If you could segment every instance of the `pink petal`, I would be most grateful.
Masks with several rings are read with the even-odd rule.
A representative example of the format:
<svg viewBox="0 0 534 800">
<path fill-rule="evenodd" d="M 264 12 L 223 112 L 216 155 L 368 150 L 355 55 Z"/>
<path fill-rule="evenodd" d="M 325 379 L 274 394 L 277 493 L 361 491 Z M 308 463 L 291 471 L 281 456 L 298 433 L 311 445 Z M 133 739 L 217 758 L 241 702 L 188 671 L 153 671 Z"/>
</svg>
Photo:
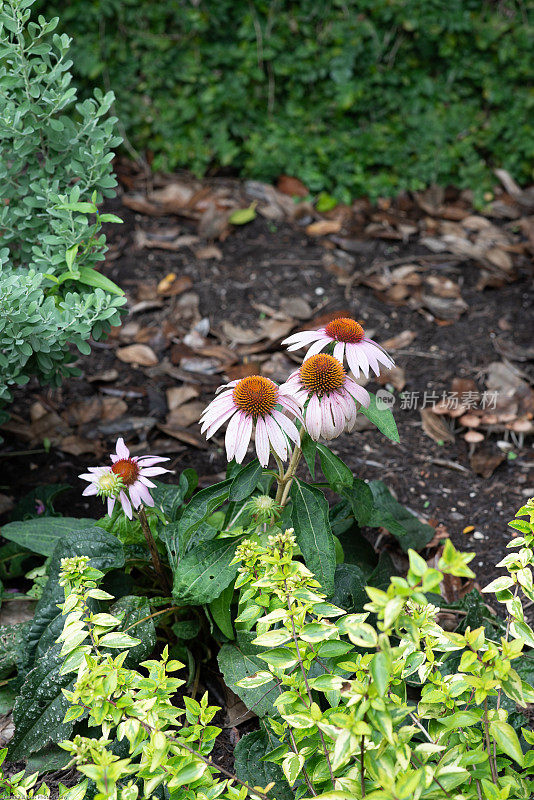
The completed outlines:
<svg viewBox="0 0 534 800">
<path fill-rule="evenodd" d="M 230 461 L 234 458 L 238 442 L 238 433 L 242 417 L 244 416 L 243 412 L 239 411 L 233 415 L 228 425 L 225 438 L 225 444 L 226 448 L 227 460 Z"/>
<path fill-rule="evenodd" d="M 122 507 L 127 517 L 130 519 L 133 517 L 131 504 L 129 499 L 125 492 L 121 490 L 119 497 Z"/>
<path fill-rule="evenodd" d="M 319 337 L 323 337 L 323 332 L 319 330 L 317 331 L 305 331 L 294 334 L 281 341 L 283 345 L 289 345 L 288 349 L 290 350 L 299 349 L 309 343 L 313 342 Z"/>
<path fill-rule="evenodd" d="M 231 418 L 236 414 L 236 410 L 233 409 L 229 411 L 224 413 L 223 415 L 207 425 L 204 423 L 201 428 L 201 432 L 205 435 L 206 439 L 211 438 L 214 434 L 225 422 Z"/>
<path fill-rule="evenodd" d="M 361 350 L 365 353 L 367 359 L 372 369 L 376 375 L 379 375 L 380 369 L 378 362 L 376 358 L 375 353 L 376 348 L 365 342 L 360 343 Z"/>
<path fill-rule="evenodd" d="M 331 439 L 336 435 L 334 423 L 333 421 L 331 405 L 332 401 L 329 396 L 324 396 L 321 400 L 321 433 L 324 438 Z"/>
<path fill-rule="evenodd" d="M 148 506 L 154 506 L 154 501 L 147 487 L 142 483 L 138 480 L 131 489 L 135 487 L 140 498 L 143 503 Z M 130 493 L 131 496 L 131 490 Z"/>
<path fill-rule="evenodd" d="M 115 503 L 115 497 L 108 497 L 107 500 L 107 512 L 110 517 L 112 513 Z"/>
<path fill-rule="evenodd" d="M 130 451 L 126 446 L 122 437 L 119 437 L 117 441 L 116 448 L 116 453 L 119 459 L 128 459 L 130 455 Z"/>
<path fill-rule="evenodd" d="M 368 345 L 373 346 L 373 351 L 378 362 L 382 363 L 388 370 L 395 366 L 395 362 L 391 358 L 378 343 L 373 340 L 365 338 L 363 341 Z"/>
<path fill-rule="evenodd" d="M 316 394 L 312 394 L 305 412 L 305 422 L 306 428 L 312 439 L 317 440 L 320 438 L 321 428 L 321 411 L 320 402 Z"/>
<path fill-rule="evenodd" d="M 270 443 L 275 452 L 281 460 L 287 460 L 287 442 L 282 432 L 272 417 L 268 416 L 264 418 L 264 419 Z"/>
<path fill-rule="evenodd" d="M 139 474 L 145 477 L 150 477 L 163 474 L 169 472 L 169 470 L 165 468 L 159 467 L 142 467 Z"/>
<path fill-rule="evenodd" d="M 151 456 L 144 456 L 139 458 L 137 463 L 140 468 L 148 467 L 158 463 L 171 460 L 167 457 Z"/>
<path fill-rule="evenodd" d="M 88 481 L 92 482 L 96 480 L 97 480 L 98 476 L 95 475 L 90 473 L 85 473 L 87 474 L 82 474 L 78 475 L 78 478 Z"/>
<path fill-rule="evenodd" d="M 346 416 L 343 412 L 343 406 L 340 395 L 341 394 L 337 393 L 331 396 L 331 409 L 333 420 L 334 437 L 341 434 L 346 424 Z"/>
<path fill-rule="evenodd" d="M 343 364 L 345 349 L 345 342 L 339 342 L 335 345 L 333 354 L 336 359 Z"/>
<path fill-rule="evenodd" d="M 365 388 L 360 386 L 349 378 L 346 381 L 345 387 L 350 394 L 360 403 L 365 407 L 368 408 L 370 403 L 370 398 L 369 394 Z"/>
<path fill-rule="evenodd" d="M 243 460 L 246 454 L 251 438 L 253 426 L 253 421 L 251 416 L 242 415 L 241 422 L 238 433 L 238 440 L 235 452 L 235 458 L 237 463 L 240 464 Z"/>
<path fill-rule="evenodd" d="M 314 343 L 308 350 L 304 356 L 303 363 L 308 359 L 314 355 L 319 353 L 329 344 L 331 344 L 331 340 L 326 338 L 322 338 Z"/>
<path fill-rule="evenodd" d="M 349 366 L 354 375 L 357 377 L 361 370 L 367 379 L 369 376 L 369 365 L 364 351 L 360 349 L 361 345 L 355 344 L 347 344 L 345 353 Z"/>
<path fill-rule="evenodd" d="M 135 484 L 132 484 L 128 489 L 131 502 L 136 509 L 141 505 L 141 499 Z"/>
<path fill-rule="evenodd" d="M 155 488 L 157 484 L 155 484 L 147 478 L 140 474 L 138 478 L 138 481 L 144 485 L 151 488 Z"/>
<path fill-rule="evenodd" d="M 86 487 L 82 493 L 82 496 L 86 496 L 97 495 L 98 491 L 97 487 L 95 484 L 91 484 L 87 487 Z"/>
<path fill-rule="evenodd" d="M 302 412 L 302 408 L 293 398 L 289 398 L 286 396 L 282 398 L 279 398 L 278 403 L 281 406 L 292 414 L 302 422 L 303 421 Z"/>
<path fill-rule="evenodd" d="M 272 413 L 273 418 L 292 441 L 298 446 L 300 446 L 300 435 L 298 430 L 292 421 L 290 421 L 287 417 L 277 410 L 275 409 Z"/>
<path fill-rule="evenodd" d="M 218 395 L 223 392 L 225 391 L 230 394 L 230 390 L 234 388 L 239 382 L 239 379 L 230 382 L 226 384 L 219 386 L 216 391 L 216 395 Z"/>
<path fill-rule="evenodd" d="M 258 458 L 262 467 L 267 467 L 269 461 L 270 451 L 268 434 L 263 418 L 258 418 L 255 431 L 255 445 Z"/>
</svg>

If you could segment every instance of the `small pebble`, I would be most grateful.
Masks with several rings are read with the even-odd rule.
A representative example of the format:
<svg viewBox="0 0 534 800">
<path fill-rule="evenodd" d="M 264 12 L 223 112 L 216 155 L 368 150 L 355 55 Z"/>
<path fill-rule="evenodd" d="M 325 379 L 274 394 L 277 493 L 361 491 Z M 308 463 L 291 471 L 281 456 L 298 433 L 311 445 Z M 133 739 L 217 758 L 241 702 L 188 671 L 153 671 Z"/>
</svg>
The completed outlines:
<svg viewBox="0 0 534 800">
<path fill-rule="evenodd" d="M 325 291 L 325 289 L 324 288 L 319 286 L 320 287 L 316 287 L 315 292 L 316 296 L 320 296 L 324 295 Z"/>
<path fill-rule="evenodd" d="M 483 540 L 486 538 L 485 537 L 483 533 L 479 531 L 475 531 L 472 535 L 473 538 L 479 540 Z"/>
</svg>

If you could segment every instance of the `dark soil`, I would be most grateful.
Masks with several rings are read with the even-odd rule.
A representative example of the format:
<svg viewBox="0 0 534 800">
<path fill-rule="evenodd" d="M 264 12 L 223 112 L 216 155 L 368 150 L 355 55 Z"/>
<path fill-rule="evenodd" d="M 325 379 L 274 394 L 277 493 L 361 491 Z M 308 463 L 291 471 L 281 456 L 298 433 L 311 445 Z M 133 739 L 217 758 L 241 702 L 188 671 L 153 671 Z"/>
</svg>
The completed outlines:
<svg viewBox="0 0 534 800">
<path fill-rule="evenodd" d="M 318 314 L 343 311 L 364 322 L 367 331 L 381 342 L 408 329 L 417 333 L 413 342 L 395 354 L 397 364 L 406 371 L 406 392 L 449 392 L 453 378 L 472 378 L 482 390 L 485 371 L 491 362 L 502 360 L 494 346 L 495 337 L 506 327 L 516 345 L 531 345 L 532 289 L 525 260 L 519 266 L 519 280 L 496 289 L 476 290 L 479 268 L 471 262 L 461 262 L 456 277 L 469 310 L 451 325 L 439 325 L 409 305 L 387 305 L 369 288 L 356 285 L 347 298 L 335 275 L 323 266 L 324 244 L 307 236 L 297 224 L 274 225 L 261 218 L 234 230 L 220 246 L 223 260 L 198 260 L 187 247 L 177 251 L 137 249 L 134 242 L 136 229 L 153 231 L 176 225 L 176 218 L 149 218 L 130 211 L 117 201 L 110 208 L 126 221 L 108 232 L 115 258 L 107 262 L 104 272 L 126 290 L 131 306 L 139 297 L 139 287 L 159 281 L 170 272 L 191 277 L 192 291 L 198 295 L 200 315 L 209 318 L 212 332 L 219 329 L 223 319 L 245 328 L 256 326 L 259 314 L 253 304 L 263 303 L 277 309 L 285 297 L 304 297 Z M 488 479 L 476 474 L 470 464 L 468 446 L 462 437 L 442 446 L 423 432 L 419 410 L 401 408 L 398 393 L 394 412 L 402 442 L 395 445 L 373 429 L 338 438 L 333 447 L 361 479 L 382 479 L 411 512 L 448 532 L 457 548 L 477 552 L 473 565 L 482 586 L 495 575 L 495 565 L 503 556 L 510 536 L 507 524 L 523 501 L 534 494 L 533 455 L 532 446 L 514 447 L 514 460 L 505 458 Z M 150 418 L 164 425 L 167 412 L 165 390 L 181 382 L 158 369 L 130 367 L 116 359 L 117 336 L 108 342 L 97 343 L 91 356 L 79 360 L 82 376 L 68 381 L 58 390 L 41 389 L 35 383 L 18 392 L 13 410 L 18 418 L 28 419 L 30 405 L 37 400 L 60 413 L 82 398 L 92 397 L 110 386 L 128 405 L 127 417 Z M 8 432 L 5 436 L 0 491 L 17 499 L 43 483 L 68 483 L 73 487 L 56 501 L 56 509 L 71 516 L 102 516 L 101 501 L 80 496 L 84 485 L 77 477 L 89 465 L 100 462 L 92 456 L 72 456 L 57 449 L 26 455 L 28 442 Z M 169 438 L 164 449 L 177 473 L 189 466 L 197 469 L 203 486 L 218 479 L 227 466 L 221 439 L 204 450 Z M 180 308 L 172 297 L 161 308 L 135 315 L 135 321 L 153 330 L 147 341 L 160 360 L 173 358 L 175 343 L 164 332 L 170 327 L 180 328 Z M 112 449 L 119 434 L 138 452 L 161 453 L 162 434 L 152 427 L 146 440 L 110 424 L 108 435 L 99 434 L 104 453 Z M 376 241 L 356 268 L 365 269 L 374 258 L 390 259 L 422 252 L 419 244 Z M 194 374 L 182 376 L 202 389 L 200 399 L 208 403 L 225 376 Z M 233 744 L 240 733 L 225 732 L 216 755 L 226 767 L 231 766 Z M 114 367 L 120 376 L 113 384 L 92 383 L 87 379 Z M 500 454 L 495 435 L 481 445 L 491 455 Z M 388 536 L 374 530 L 367 533 L 371 541 L 384 543 Z M 180 220 L 182 233 L 196 233 L 196 225 Z M 375 393 L 380 387 L 370 381 L 368 388 Z M 187 430 L 198 437 L 196 425 Z"/>
</svg>

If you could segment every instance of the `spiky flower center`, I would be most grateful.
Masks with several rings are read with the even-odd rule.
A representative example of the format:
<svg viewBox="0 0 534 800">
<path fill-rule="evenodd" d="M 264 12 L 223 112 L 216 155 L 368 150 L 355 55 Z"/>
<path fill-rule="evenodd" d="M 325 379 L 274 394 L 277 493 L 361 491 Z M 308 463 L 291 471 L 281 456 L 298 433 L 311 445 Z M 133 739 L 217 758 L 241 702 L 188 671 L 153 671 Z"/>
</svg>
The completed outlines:
<svg viewBox="0 0 534 800">
<path fill-rule="evenodd" d="M 342 365 L 337 359 L 330 355 L 322 353 L 317 355 L 312 356 L 304 362 L 299 371 L 301 383 L 308 392 L 318 395 L 320 397 L 333 391 L 339 390 L 345 384 L 345 372 Z"/>
<path fill-rule="evenodd" d="M 130 458 L 126 459 L 121 459 L 114 463 L 111 469 L 113 473 L 121 478 L 125 486 L 129 486 L 134 484 L 139 476 L 139 468 L 137 462 Z"/>
<path fill-rule="evenodd" d="M 350 318 L 338 318 L 331 321 L 325 328 L 325 333 L 330 337 L 340 342 L 355 344 L 362 341 L 365 335 L 363 327 L 357 322 Z"/>
<path fill-rule="evenodd" d="M 125 486 L 125 484 L 121 475 L 116 474 L 111 470 L 108 472 L 102 473 L 98 478 L 96 482 L 97 492 L 100 497 L 116 497 Z"/>
<path fill-rule="evenodd" d="M 233 398 L 237 407 L 247 415 L 255 419 L 267 416 L 272 413 L 278 400 L 278 387 L 270 380 L 264 377 L 255 375 L 246 377 L 240 381 L 235 387 L 233 391 Z"/>
</svg>

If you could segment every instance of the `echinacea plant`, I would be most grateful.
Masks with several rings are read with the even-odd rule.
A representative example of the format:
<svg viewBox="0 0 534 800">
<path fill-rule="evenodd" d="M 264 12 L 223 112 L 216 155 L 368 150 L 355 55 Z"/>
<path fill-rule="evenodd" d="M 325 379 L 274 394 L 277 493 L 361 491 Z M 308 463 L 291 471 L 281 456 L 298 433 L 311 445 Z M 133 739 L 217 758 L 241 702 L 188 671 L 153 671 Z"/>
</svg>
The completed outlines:
<svg viewBox="0 0 534 800">
<path fill-rule="evenodd" d="M 520 535 L 509 544 L 519 551 L 502 562 L 510 574 L 489 586 L 508 613 L 503 621 L 487 608 L 477 592 L 458 613 L 460 625 L 454 632 L 443 628 L 438 590 L 444 575 L 473 579 L 467 557 L 447 542 L 430 567 L 417 552 L 435 537 L 435 530 L 398 504 L 379 480 L 368 483 L 355 475 L 331 448 L 337 436 L 352 431 L 361 413 L 394 442 L 399 439 L 391 410 L 379 410 L 373 394 L 361 384 L 366 375 L 393 363 L 377 344 L 366 338 L 357 321 L 344 319 L 302 336 L 316 348 L 281 386 L 260 375 L 226 384 L 201 417 L 202 429 L 211 440 L 225 427 L 226 478 L 197 492 L 197 474 L 186 468 L 175 483 L 158 483 L 157 476 L 172 476 L 159 455 L 134 456 L 121 438 L 107 465 L 87 469 L 85 494 L 104 498 L 109 516 L 95 522 L 63 518 L 60 525 L 44 516 L 2 527 L 3 537 L 19 543 L 23 523 L 24 545 L 49 558 L 39 569 L 39 580 L 46 580 L 34 617 L 22 634 L 25 677 L 13 714 L 16 730 L 9 751 L 13 761 L 61 741 L 77 769 L 94 783 L 82 784 L 72 800 L 88 796 L 104 800 L 214 800 L 219 797 L 229 800 L 360 800 L 528 800 L 534 757 L 526 746 L 534 743 L 521 710 L 534 701 L 529 674 L 534 637 L 520 597 L 533 601 L 534 504 L 529 501 L 512 524 Z M 261 718 L 260 729 L 244 736 L 235 749 L 235 775 L 211 758 L 217 731 L 206 695 L 196 700 L 203 658 L 216 652 L 225 683 Z M 399 576 L 387 554 L 375 554 L 360 532 L 362 526 L 388 529 L 408 555 L 408 576 Z M 189 696 L 177 702 L 174 694 L 181 682 L 169 676 L 179 662 L 189 665 Z M 54 645 L 62 622 L 57 610 L 63 595 L 65 622 L 59 645 Z M 244 463 L 254 435 L 256 456 Z M 339 499 L 330 505 L 322 490 Z M 317 455 L 322 475 L 315 476 Z"/>
</svg>

